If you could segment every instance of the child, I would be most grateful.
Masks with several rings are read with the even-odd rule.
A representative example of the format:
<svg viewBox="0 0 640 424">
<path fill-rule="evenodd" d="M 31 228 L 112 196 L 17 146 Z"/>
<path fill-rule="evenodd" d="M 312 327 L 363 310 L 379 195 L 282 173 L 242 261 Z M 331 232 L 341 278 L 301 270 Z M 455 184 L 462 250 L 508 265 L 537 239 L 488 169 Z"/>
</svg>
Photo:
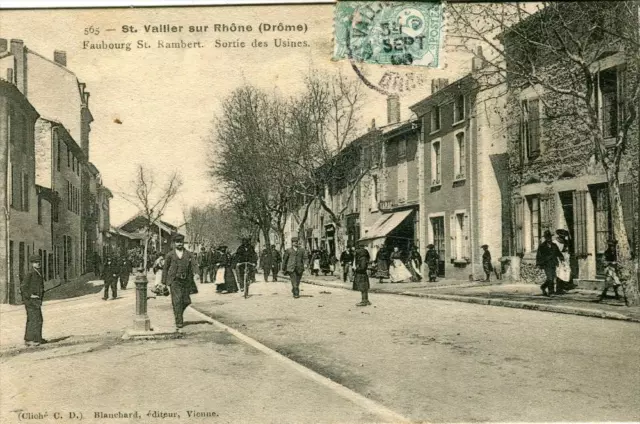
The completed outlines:
<svg viewBox="0 0 640 424">
<path fill-rule="evenodd" d="M 493 270 L 492 264 L 491 255 L 489 251 L 489 247 L 486 243 L 480 247 L 484 250 L 482 257 L 482 262 L 483 268 L 485 275 L 485 282 L 490 282 L 490 277 Z"/>
</svg>

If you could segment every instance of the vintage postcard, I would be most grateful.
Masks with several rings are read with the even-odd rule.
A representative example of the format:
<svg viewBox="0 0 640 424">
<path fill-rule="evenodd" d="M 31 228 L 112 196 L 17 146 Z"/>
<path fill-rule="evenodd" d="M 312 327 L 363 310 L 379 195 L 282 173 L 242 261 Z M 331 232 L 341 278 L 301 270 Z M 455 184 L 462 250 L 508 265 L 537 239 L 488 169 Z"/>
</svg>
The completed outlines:
<svg viewBox="0 0 640 424">
<path fill-rule="evenodd" d="M 78 8 L 0 9 L 0 423 L 349 423 L 454 422 L 634 422 L 640 421 L 640 295 L 638 286 L 639 202 L 640 7 L 634 1 L 506 3 L 342 1 L 327 3 Z"/>
</svg>

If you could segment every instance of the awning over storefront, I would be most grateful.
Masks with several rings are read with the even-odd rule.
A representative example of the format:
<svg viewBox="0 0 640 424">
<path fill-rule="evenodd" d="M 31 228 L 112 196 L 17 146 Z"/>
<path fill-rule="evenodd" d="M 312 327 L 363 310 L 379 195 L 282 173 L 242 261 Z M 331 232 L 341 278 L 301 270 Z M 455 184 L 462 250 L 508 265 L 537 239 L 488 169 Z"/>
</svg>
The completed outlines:
<svg viewBox="0 0 640 424">
<path fill-rule="evenodd" d="M 397 212 L 383 214 L 372 226 L 365 231 L 365 235 L 358 241 L 364 241 L 382 238 L 384 238 L 403 222 L 414 210 L 405 210 Z"/>
</svg>

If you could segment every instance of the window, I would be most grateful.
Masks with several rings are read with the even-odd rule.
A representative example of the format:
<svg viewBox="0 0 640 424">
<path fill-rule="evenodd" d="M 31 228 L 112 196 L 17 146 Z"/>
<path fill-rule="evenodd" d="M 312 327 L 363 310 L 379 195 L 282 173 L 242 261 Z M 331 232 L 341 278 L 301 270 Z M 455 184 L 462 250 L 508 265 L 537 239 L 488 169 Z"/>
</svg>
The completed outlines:
<svg viewBox="0 0 640 424">
<path fill-rule="evenodd" d="M 520 131 L 521 141 L 526 159 L 529 160 L 534 159 L 539 156 L 540 152 L 540 104 L 538 99 L 526 99 L 521 102 L 521 116 Z"/>
<path fill-rule="evenodd" d="M 59 220 L 59 203 L 57 200 L 52 203 L 52 209 L 51 214 L 52 212 L 52 218 L 53 222 L 58 222 Z"/>
<path fill-rule="evenodd" d="M 465 237 L 465 230 L 466 232 L 465 223 L 465 213 L 456 213 L 455 218 L 456 229 L 455 248 L 455 258 L 461 259 L 465 257 L 464 247 Z"/>
<path fill-rule="evenodd" d="M 464 132 L 460 132 L 455 135 L 454 155 L 454 180 L 460 180 L 465 178 L 466 165 L 465 146 L 465 136 Z"/>
<path fill-rule="evenodd" d="M 435 142 L 432 142 L 431 161 L 431 169 L 432 185 L 441 185 L 441 143 L 438 141 Z"/>
<path fill-rule="evenodd" d="M 29 175 L 25 173 L 22 176 L 22 210 L 25 211 L 29 211 L 30 204 L 29 199 Z"/>
<path fill-rule="evenodd" d="M 37 201 L 37 221 L 39 225 L 42 225 L 42 219 L 43 221 L 42 214 L 42 200 L 40 196 L 38 196 Z"/>
<path fill-rule="evenodd" d="M 406 139 L 400 139 L 398 143 L 398 156 L 399 158 L 403 158 L 406 157 Z"/>
<path fill-rule="evenodd" d="M 372 178 L 371 190 L 370 194 L 371 204 L 371 209 L 373 210 L 377 210 L 378 206 L 378 178 L 375 174 Z"/>
<path fill-rule="evenodd" d="M 433 106 L 431 112 L 431 132 L 435 132 L 441 129 L 441 113 L 440 106 Z"/>
<path fill-rule="evenodd" d="M 465 119 L 465 97 L 463 94 L 459 94 L 461 95 L 457 96 L 454 102 L 454 123 L 457 123 Z"/>
<path fill-rule="evenodd" d="M 62 148 L 62 144 L 60 140 L 59 139 L 57 130 L 54 127 L 53 132 L 54 148 L 56 151 L 57 156 L 56 159 L 56 167 L 59 172 L 61 168 Z"/>
<path fill-rule="evenodd" d="M 598 104 L 598 111 L 604 138 L 611 138 L 616 137 L 618 130 L 618 123 L 621 118 L 620 114 L 623 109 L 620 104 L 621 93 L 620 86 L 621 81 L 619 80 L 618 71 L 615 67 L 599 72 L 596 77 L 597 91 L 596 100 Z"/>
<path fill-rule="evenodd" d="M 531 251 L 536 251 L 540 243 L 541 236 L 542 230 L 540 208 L 540 195 L 534 195 L 527 198 L 529 209 L 530 237 L 531 242 L 530 247 Z"/>
<path fill-rule="evenodd" d="M 397 173 L 398 197 L 398 202 L 402 203 L 407 201 L 408 193 L 408 165 L 406 160 L 398 164 Z"/>
<path fill-rule="evenodd" d="M 613 235 L 612 226 L 612 220 L 609 202 L 609 194 L 607 185 L 605 185 L 592 186 L 591 191 L 594 208 L 595 245 L 596 255 L 596 272 L 599 276 L 604 274 L 604 266 L 603 259 L 604 251 L 608 248 L 607 241 Z"/>
<path fill-rule="evenodd" d="M 22 183 L 23 185 L 22 176 L 18 167 L 11 163 L 11 205 L 14 209 L 18 210 L 22 210 L 23 204 L 22 196 L 23 194 Z"/>
</svg>

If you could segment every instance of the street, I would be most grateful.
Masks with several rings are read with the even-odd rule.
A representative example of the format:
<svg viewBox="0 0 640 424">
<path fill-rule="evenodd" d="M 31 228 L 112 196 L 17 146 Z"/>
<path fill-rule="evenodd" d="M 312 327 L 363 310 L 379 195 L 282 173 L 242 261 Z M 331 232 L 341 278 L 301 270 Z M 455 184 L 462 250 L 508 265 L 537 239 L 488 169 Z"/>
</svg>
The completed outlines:
<svg viewBox="0 0 640 424">
<path fill-rule="evenodd" d="M 16 422 L 17 412 L 81 412 L 88 421 L 103 422 L 93 414 L 139 411 L 141 422 L 154 422 L 153 410 L 168 414 L 161 422 L 180 422 L 195 411 L 206 414 L 197 419 L 218 422 L 390 422 L 381 415 L 344 395 L 245 343 L 206 320 L 197 310 L 243 333 L 296 362 L 411 420 L 436 422 L 513 421 L 637 421 L 640 417 L 634 405 L 640 393 L 640 369 L 635 359 L 640 327 L 633 323 L 381 294 L 371 294 L 372 307 L 357 308 L 358 292 L 303 284 L 300 299 L 292 299 L 288 282 L 258 283 L 251 286 L 251 298 L 245 299 L 238 294 L 218 295 L 213 284 L 199 285 L 200 293 L 192 297 L 194 310 L 188 309 L 183 337 L 169 340 L 121 341 L 121 331 L 131 323 L 134 302 L 133 289 L 121 293 L 121 300 L 102 302 L 96 294 L 44 307 L 46 337 L 74 336 L 42 348 L 4 353 L 1 358 L 2 390 L 1 399 L 3 422 Z M 170 299 L 165 297 L 149 300 L 149 315 L 154 328 L 171 327 Z M 22 329 L 18 310 L 1 315 L 19 337 Z M 3 349 L 7 344 L 7 334 L 3 334 Z"/>
</svg>

